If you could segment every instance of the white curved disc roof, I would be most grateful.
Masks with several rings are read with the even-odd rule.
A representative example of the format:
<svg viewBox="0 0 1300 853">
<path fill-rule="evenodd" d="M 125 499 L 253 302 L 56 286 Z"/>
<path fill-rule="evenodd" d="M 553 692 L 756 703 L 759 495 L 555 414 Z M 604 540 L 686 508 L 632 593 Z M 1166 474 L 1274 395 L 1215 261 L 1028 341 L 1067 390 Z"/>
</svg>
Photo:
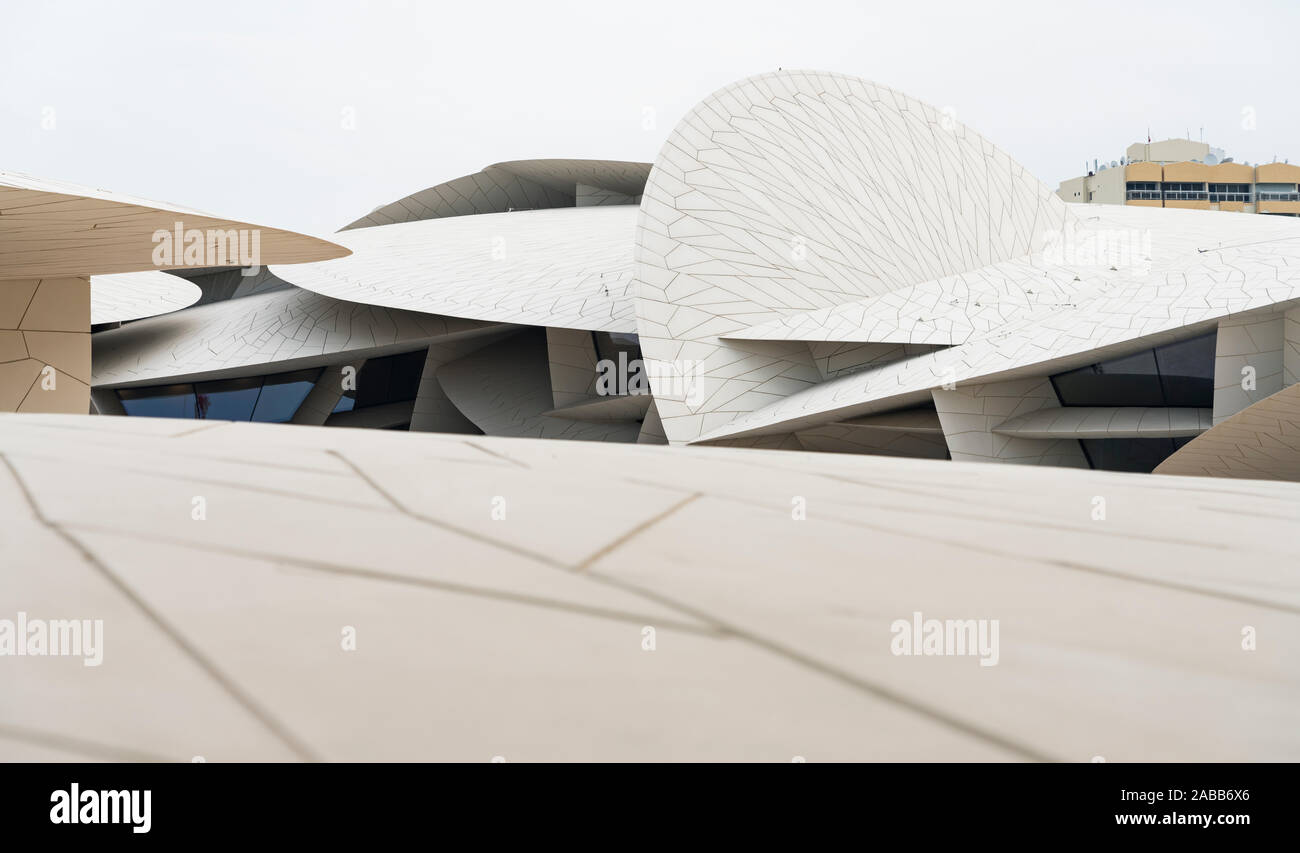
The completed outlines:
<svg viewBox="0 0 1300 853">
<path fill-rule="evenodd" d="M 906 287 L 1027 256 L 1048 232 L 1061 229 L 1074 218 L 1062 200 L 994 144 L 939 110 L 887 87 L 832 72 L 782 71 L 739 80 L 705 99 L 677 125 L 657 157 L 640 205 L 636 257 L 638 327 L 665 433 L 674 444 L 694 441 L 735 419 L 821 381 L 805 346 L 784 341 L 735 343 L 752 327 L 861 300 L 878 299 Z M 677 362 L 690 362 L 698 375 L 690 402 L 656 375 L 678 376 Z M 942 336 L 924 342 L 949 344 Z"/>
<path fill-rule="evenodd" d="M 170 204 L 21 174 L 0 172 L 0 279 L 85 276 L 187 267 L 182 251 L 175 252 L 174 262 L 162 264 L 155 260 L 153 235 L 160 230 L 171 232 L 179 225 L 184 229 L 257 232 L 261 263 L 292 263 L 340 257 L 347 251 L 332 242 L 294 232 L 218 217 Z M 213 266 L 207 260 L 197 266 Z"/>
<path fill-rule="evenodd" d="M 381 309 L 333 299 L 299 289 L 284 289 L 237 299 L 216 302 L 161 317 L 156 317 L 95 334 L 91 384 L 96 387 L 132 385 L 291 370 L 325 364 L 334 356 L 356 351 L 413 349 L 433 339 L 482 332 L 487 324 L 412 312 Z"/>
<path fill-rule="evenodd" d="M 188 307 L 202 298 L 202 289 L 184 278 L 159 271 L 142 271 L 91 277 L 91 324 L 100 324 L 133 320 L 165 314 Z"/>
<path fill-rule="evenodd" d="M 376 208 L 366 215 L 345 226 L 342 230 L 445 217 L 576 206 L 579 185 L 629 197 L 639 196 L 643 192 L 652 164 L 626 161 L 577 159 L 527 159 L 493 164 L 474 174 L 462 176 L 416 192 Z"/>
<path fill-rule="evenodd" d="M 893 89 L 837 74 L 785 70 L 739 81 L 708 97 L 678 124 L 657 158 L 640 205 L 636 255 L 638 332 L 665 435 L 676 444 L 780 434 L 930 401 L 931 390 L 948 383 L 1040 377 L 1210 330 L 1223 316 L 1300 299 L 1300 223 L 1290 219 L 1187 210 L 1095 205 L 1071 208 L 994 144 L 944 113 Z M 814 361 L 810 342 L 930 345 L 945 348 L 827 380 Z"/>
<path fill-rule="evenodd" d="M 324 262 L 273 268 L 275 275 L 297 286 L 338 299 L 469 319 L 592 330 L 636 332 L 632 284 L 633 239 L 638 209 L 634 204 L 539 210 L 434 219 L 342 231 L 334 238 L 353 252 L 347 257 Z"/>
<path fill-rule="evenodd" d="M 1220 212 L 1091 204 L 1080 233 L 1101 235 L 1150 234 L 1150 264 L 1111 268 L 1106 263 L 1058 264 L 1047 262 L 1040 251 L 1024 264 L 1001 264 L 997 291 L 950 291 L 938 301 L 983 299 L 966 343 L 822 382 L 735 417 L 702 436 L 702 440 L 777 433 L 893 408 L 928 398 L 930 390 L 946 383 L 1004 380 L 1048 375 L 1210 330 L 1217 321 L 1234 314 L 1300 300 L 1300 223 L 1291 218 L 1224 214 Z M 1065 281 L 1070 291 L 1061 294 L 1047 285 Z M 1002 316 L 999 324 L 987 319 Z"/>
</svg>

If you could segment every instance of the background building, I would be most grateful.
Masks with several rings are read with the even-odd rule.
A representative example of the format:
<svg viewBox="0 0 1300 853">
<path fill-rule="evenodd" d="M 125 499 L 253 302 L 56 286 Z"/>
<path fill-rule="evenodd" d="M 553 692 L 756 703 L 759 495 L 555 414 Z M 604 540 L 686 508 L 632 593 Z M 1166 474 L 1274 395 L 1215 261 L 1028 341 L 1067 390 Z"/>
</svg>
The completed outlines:
<svg viewBox="0 0 1300 853">
<path fill-rule="evenodd" d="M 1164 141 L 1131 144 L 1121 159 L 1108 164 L 1095 161 L 1093 167 L 1086 175 L 1062 181 L 1056 193 L 1066 202 L 1178 208 L 1295 216 L 1300 214 L 1300 166 L 1277 162 L 1252 166 L 1247 163 L 1237 163 L 1206 143 L 1183 139 L 1169 139 Z"/>
</svg>

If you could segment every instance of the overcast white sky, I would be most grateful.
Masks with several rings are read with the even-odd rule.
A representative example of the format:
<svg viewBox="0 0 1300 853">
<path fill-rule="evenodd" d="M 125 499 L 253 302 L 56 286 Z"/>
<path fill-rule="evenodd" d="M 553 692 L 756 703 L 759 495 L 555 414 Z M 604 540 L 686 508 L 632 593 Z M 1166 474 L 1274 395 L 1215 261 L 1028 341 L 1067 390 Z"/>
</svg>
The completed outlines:
<svg viewBox="0 0 1300 853">
<path fill-rule="evenodd" d="M 988 2 L 784 0 L 640 0 L 636 2 L 432 2 L 428 0 L 337 0 L 194 3 L 26 0 L 6 3 L 0 41 L 0 168 L 163 200 L 234 218 L 325 235 L 382 203 L 502 160 L 536 157 L 584 157 L 651 161 L 674 124 L 699 100 L 735 79 L 782 67 L 833 70 L 872 79 L 944 108 L 993 140 L 1052 187 L 1093 158 L 1118 159 L 1128 144 L 1146 137 L 1201 135 L 1239 160 L 1300 159 L 1300 1 L 1278 0 L 1235 2 Z M 657 127 L 642 129 L 646 107 L 656 110 Z M 1255 111 L 1255 129 L 1242 128 L 1245 108 Z M 342 126 L 350 107 L 356 129 Z"/>
</svg>

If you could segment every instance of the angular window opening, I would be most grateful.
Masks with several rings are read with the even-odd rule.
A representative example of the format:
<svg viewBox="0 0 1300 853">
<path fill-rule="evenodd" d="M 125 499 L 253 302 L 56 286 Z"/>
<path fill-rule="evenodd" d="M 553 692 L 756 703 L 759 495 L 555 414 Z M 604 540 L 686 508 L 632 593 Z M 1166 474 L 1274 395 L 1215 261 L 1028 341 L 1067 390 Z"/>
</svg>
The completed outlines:
<svg viewBox="0 0 1300 853">
<path fill-rule="evenodd" d="M 619 353 L 625 353 L 626 363 L 630 365 L 632 361 L 642 359 L 642 353 L 639 343 L 639 335 L 631 333 L 607 332 L 600 332 L 592 331 L 592 338 L 598 359 L 607 359 L 617 364 L 619 363 Z"/>
<path fill-rule="evenodd" d="M 265 379 L 251 419 L 258 422 L 282 423 L 291 420 L 321 375 L 321 369 L 307 370 L 269 376 Z"/>
<path fill-rule="evenodd" d="M 1055 376 L 1052 380 L 1062 404 L 1068 406 L 1162 406 L 1163 400 L 1156 361 L 1152 351 L 1148 350 L 1141 353 L 1085 367 Z"/>
<path fill-rule="evenodd" d="M 350 408 L 358 409 L 404 401 L 413 401 L 418 394 L 420 381 L 428 350 L 419 350 L 412 352 L 367 360 L 358 374 L 353 402 Z"/>
<path fill-rule="evenodd" d="M 1152 438 L 1084 439 L 1080 441 L 1091 469 L 1141 473 L 1150 473 L 1176 450 L 1188 442 L 1190 438 L 1174 439 L 1166 437 Z"/>
<path fill-rule="evenodd" d="M 1062 406 L 1131 406 L 1212 408 L 1213 404 L 1213 377 L 1217 331 L 1205 335 L 1055 375 L 1051 379 Z"/>
<path fill-rule="evenodd" d="M 321 368 L 265 376 L 142 388 L 118 389 L 117 394 L 128 416 L 186 418 L 239 421 L 288 422 L 321 376 Z"/>
<path fill-rule="evenodd" d="M 118 390 L 118 396 L 128 416 L 175 418 L 196 418 L 196 400 L 193 386 L 188 384 L 175 385 L 125 389 Z"/>
<path fill-rule="evenodd" d="M 262 380 L 259 376 L 250 378 L 201 383 L 195 384 L 196 400 L 196 418 L 242 421 L 250 421 L 262 387 Z"/>
<path fill-rule="evenodd" d="M 1213 408 L 1214 368 L 1217 332 L 1200 337 L 1159 347 L 1155 351 L 1166 406 Z"/>
</svg>

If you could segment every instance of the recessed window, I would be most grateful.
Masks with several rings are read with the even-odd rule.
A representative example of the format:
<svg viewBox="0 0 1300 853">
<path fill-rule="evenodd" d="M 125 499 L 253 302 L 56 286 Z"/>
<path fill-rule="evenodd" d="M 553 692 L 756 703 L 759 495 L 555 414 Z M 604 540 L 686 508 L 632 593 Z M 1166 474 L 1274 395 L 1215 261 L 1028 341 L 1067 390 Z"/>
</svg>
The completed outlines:
<svg viewBox="0 0 1300 853">
<path fill-rule="evenodd" d="M 639 343 L 639 336 L 631 333 L 605 332 L 592 332 L 593 340 L 598 359 L 609 359 L 617 364 L 620 352 L 625 353 L 628 364 L 643 357 Z"/>
<path fill-rule="evenodd" d="M 1175 407 L 1192 407 L 1209 408 L 1213 406 L 1214 365 L 1217 334 L 1209 334 L 1204 336 L 1155 348 L 1155 354 L 1160 375 L 1165 405 Z"/>
<path fill-rule="evenodd" d="M 1062 406 L 1132 406 L 1209 408 L 1213 406 L 1213 382 L 1216 333 L 1206 335 L 1088 366 L 1053 376 L 1052 381 Z"/>
<path fill-rule="evenodd" d="M 261 377 L 249 378 L 196 384 L 196 411 L 194 416 L 198 418 L 245 421 L 250 420 L 261 390 L 262 382 Z"/>
<path fill-rule="evenodd" d="M 418 394 L 420 381 L 427 355 L 427 349 L 413 352 L 367 360 L 356 378 L 356 389 L 353 407 L 357 409 L 403 401 L 414 400 Z"/>
<path fill-rule="evenodd" d="M 1053 377 L 1054 386 L 1063 405 L 1076 406 L 1159 406 L 1164 404 L 1154 353 L 1148 350 L 1138 354 L 1088 366 Z"/>
<path fill-rule="evenodd" d="M 320 376 L 321 370 L 317 368 L 268 376 L 143 388 L 120 389 L 117 393 L 127 416 L 137 416 L 244 421 L 287 422 L 291 419 Z"/>
<path fill-rule="evenodd" d="M 195 396 L 193 386 L 186 384 L 145 388 L 120 389 L 118 395 L 127 414 L 131 416 L 174 418 L 195 418 Z"/>
<path fill-rule="evenodd" d="M 1081 443 L 1090 466 L 1098 470 L 1150 473 L 1181 445 L 1172 438 L 1082 439 Z"/>
<path fill-rule="evenodd" d="M 251 419 L 258 422 L 282 423 L 291 420 L 303 401 L 313 388 L 321 373 L 320 369 L 267 376 L 264 382 Z"/>
</svg>

